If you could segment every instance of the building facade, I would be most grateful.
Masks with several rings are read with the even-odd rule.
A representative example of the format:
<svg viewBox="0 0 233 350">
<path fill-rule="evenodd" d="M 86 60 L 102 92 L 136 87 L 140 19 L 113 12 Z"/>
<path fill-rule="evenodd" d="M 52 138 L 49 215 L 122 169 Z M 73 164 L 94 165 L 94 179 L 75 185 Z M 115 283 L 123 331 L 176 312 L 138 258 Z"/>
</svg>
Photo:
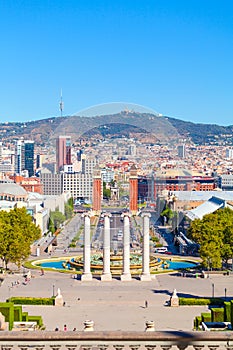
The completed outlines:
<svg viewBox="0 0 233 350">
<path fill-rule="evenodd" d="M 34 141 L 21 139 L 21 140 L 16 141 L 15 148 L 15 172 L 17 175 L 21 175 L 27 173 L 29 178 L 30 177 L 34 175 Z"/>
<path fill-rule="evenodd" d="M 59 136 L 56 140 L 56 168 L 57 172 L 63 170 L 64 165 L 70 165 L 72 164 L 71 159 L 71 137 L 69 136 Z"/>
</svg>

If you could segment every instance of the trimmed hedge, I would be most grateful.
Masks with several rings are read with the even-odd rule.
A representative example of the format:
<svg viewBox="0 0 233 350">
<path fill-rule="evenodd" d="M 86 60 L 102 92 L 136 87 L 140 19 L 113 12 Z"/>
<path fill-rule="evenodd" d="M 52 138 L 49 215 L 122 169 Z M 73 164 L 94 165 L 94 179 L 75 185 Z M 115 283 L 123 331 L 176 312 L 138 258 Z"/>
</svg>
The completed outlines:
<svg viewBox="0 0 233 350">
<path fill-rule="evenodd" d="M 22 321 L 27 322 L 28 322 L 28 312 L 23 312 L 22 315 Z"/>
<path fill-rule="evenodd" d="M 233 326 L 233 300 L 231 300 L 231 323 Z"/>
<path fill-rule="evenodd" d="M 212 308 L 211 311 L 211 321 L 214 322 L 224 322 L 224 308 Z"/>
<path fill-rule="evenodd" d="M 42 298 L 24 297 L 12 297 L 6 301 L 12 303 L 14 304 L 23 305 L 54 305 L 54 298 Z"/>
<path fill-rule="evenodd" d="M 40 329 L 43 325 L 43 321 L 41 316 L 28 316 L 28 322 L 36 322 Z"/>
<path fill-rule="evenodd" d="M 196 316 L 194 320 L 194 328 L 195 330 L 199 330 L 199 326 L 200 326 L 202 322 L 202 318 L 200 316 Z"/>
<path fill-rule="evenodd" d="M 224 304 L 224 300 L 220 298 L 185 298 L 179 297 L 179 305 L 219 305 L 219 306 Z"/>
<path fill-rule="evenodd" d="M 211 313 L 201 313 L 201 318 L 202 322 L 211 322 Z"/>
<path fill-rule="evenodd" d="M 18 305 L 20 306 L 14 306 L 14 321 L 18 322 L 22 321 L 22 306 Z"/>
<path fill-rule="evenodd" d="M 229 322 L 231 322 L 231 302 L 224 302 L 224 321 Z"/>
<path fill-rule="evenodd" d="M 12 330 L 13 326 L 14 318 L 14 304 L 11 302 L 4 302 L 0 303 L 0 311 L 3 315 L 5 317 L 5 321 L 8 322 L 9 322 L 9 330 Z"/>
<path fill-rule="evenodd" d="M 12 330 L 13 326 L 13 322 L 36 322 L 39 328 L 43 327 L 43 321 L 41 316 L 28 316 L 28 312 L 22 312 L 22 305 L 17 305 L 15 306 L 13 302 L 9 302 L 1 303 L 0 304 L 0 311 L 3 315 L 5 317 L 5 321 L 10 323 L 9 324 L 9 330 Z"/>
</svg>

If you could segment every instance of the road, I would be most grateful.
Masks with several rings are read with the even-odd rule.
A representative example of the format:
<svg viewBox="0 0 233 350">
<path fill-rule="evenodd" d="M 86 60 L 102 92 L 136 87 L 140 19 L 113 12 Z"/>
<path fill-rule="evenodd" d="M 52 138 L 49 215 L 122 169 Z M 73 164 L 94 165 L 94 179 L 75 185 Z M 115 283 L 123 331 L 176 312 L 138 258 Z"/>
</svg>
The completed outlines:
<svg viewBox="0 0 233 350">
<path fill-rule="evenodd" d="M 56 248 L 56 251 L 63 250 L 67 250 L 72 240 L 76 235 L 78 232 L 80 228 L 83 223 L 83 219 L 81 216 L 81 214 L 76 214 L 64 227 L 60 233 L 57 237 L 57 242 L 58 244 Z"/>
</svg>

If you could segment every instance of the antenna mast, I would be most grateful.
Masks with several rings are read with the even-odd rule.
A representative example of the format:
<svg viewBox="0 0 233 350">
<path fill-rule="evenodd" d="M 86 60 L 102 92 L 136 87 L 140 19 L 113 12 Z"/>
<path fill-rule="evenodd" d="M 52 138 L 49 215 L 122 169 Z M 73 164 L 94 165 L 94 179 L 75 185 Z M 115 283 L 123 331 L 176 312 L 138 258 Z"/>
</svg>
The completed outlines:
<svg viewBox="0 0 233 350">
<path fill-rule="evenodd" d="M 61 115 L 62 118 L 63 115 L 63 111 L 64 105 L 62 95 L 62 90 L 61 88 L 61 93 L 59 107 Z"/>
</svg>

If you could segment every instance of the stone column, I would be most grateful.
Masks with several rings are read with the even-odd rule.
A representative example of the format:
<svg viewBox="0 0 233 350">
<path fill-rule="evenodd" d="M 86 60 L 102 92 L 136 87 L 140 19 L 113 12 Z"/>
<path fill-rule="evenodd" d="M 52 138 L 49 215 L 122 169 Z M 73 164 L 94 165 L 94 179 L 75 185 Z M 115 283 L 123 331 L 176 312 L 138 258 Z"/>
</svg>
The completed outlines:
<svg viewBox="0 0 233 350">
<path fill-rule="evenodd" d="M 149 237 L 149 222 L 151 215 L 150 213 L 144 213 L 142 214 L 143 222 L 143 246 L 142 265 L 142 270 L 141 281 L 151 281 L 150 268 L 149 266 L 150 262 L 150 256 Z"/>
<path fill-rule="evenodd" d="M 84 262 L 83 275 L 81 276 L 81 280 L 84 281 L 90 281 L 92 280 L 92 276 L 90 266 L 90 257 L 91 253 L 90 244 L 90 215 L 89 213 L 85 213 L 83 214 L 84 218 L 84 254 L 83 258 Z"/>
<path fill-rule="evenodd" d="M 106 213 L 103 215 L 104 219 L 104 229 L 103 248 L 103 272 L 101 276 L 101 281 L 111 281 L 112 279 L 112 277 L 110 269 L 110 219 L 111 215 L 110 213 Z"/>
<path fill-rule="evenodd" d="M 131 280 L 130 263 L 130 224 L 129 220 L 130 214 L 128 213 L 124 213 L 126 214 L 122 214 L 122 216 L 124 219 L 124 224 L 123 243 L 123 273 L 121 276 L 121 280 L 124 281 L 129 281 Z"/>
</svg>

